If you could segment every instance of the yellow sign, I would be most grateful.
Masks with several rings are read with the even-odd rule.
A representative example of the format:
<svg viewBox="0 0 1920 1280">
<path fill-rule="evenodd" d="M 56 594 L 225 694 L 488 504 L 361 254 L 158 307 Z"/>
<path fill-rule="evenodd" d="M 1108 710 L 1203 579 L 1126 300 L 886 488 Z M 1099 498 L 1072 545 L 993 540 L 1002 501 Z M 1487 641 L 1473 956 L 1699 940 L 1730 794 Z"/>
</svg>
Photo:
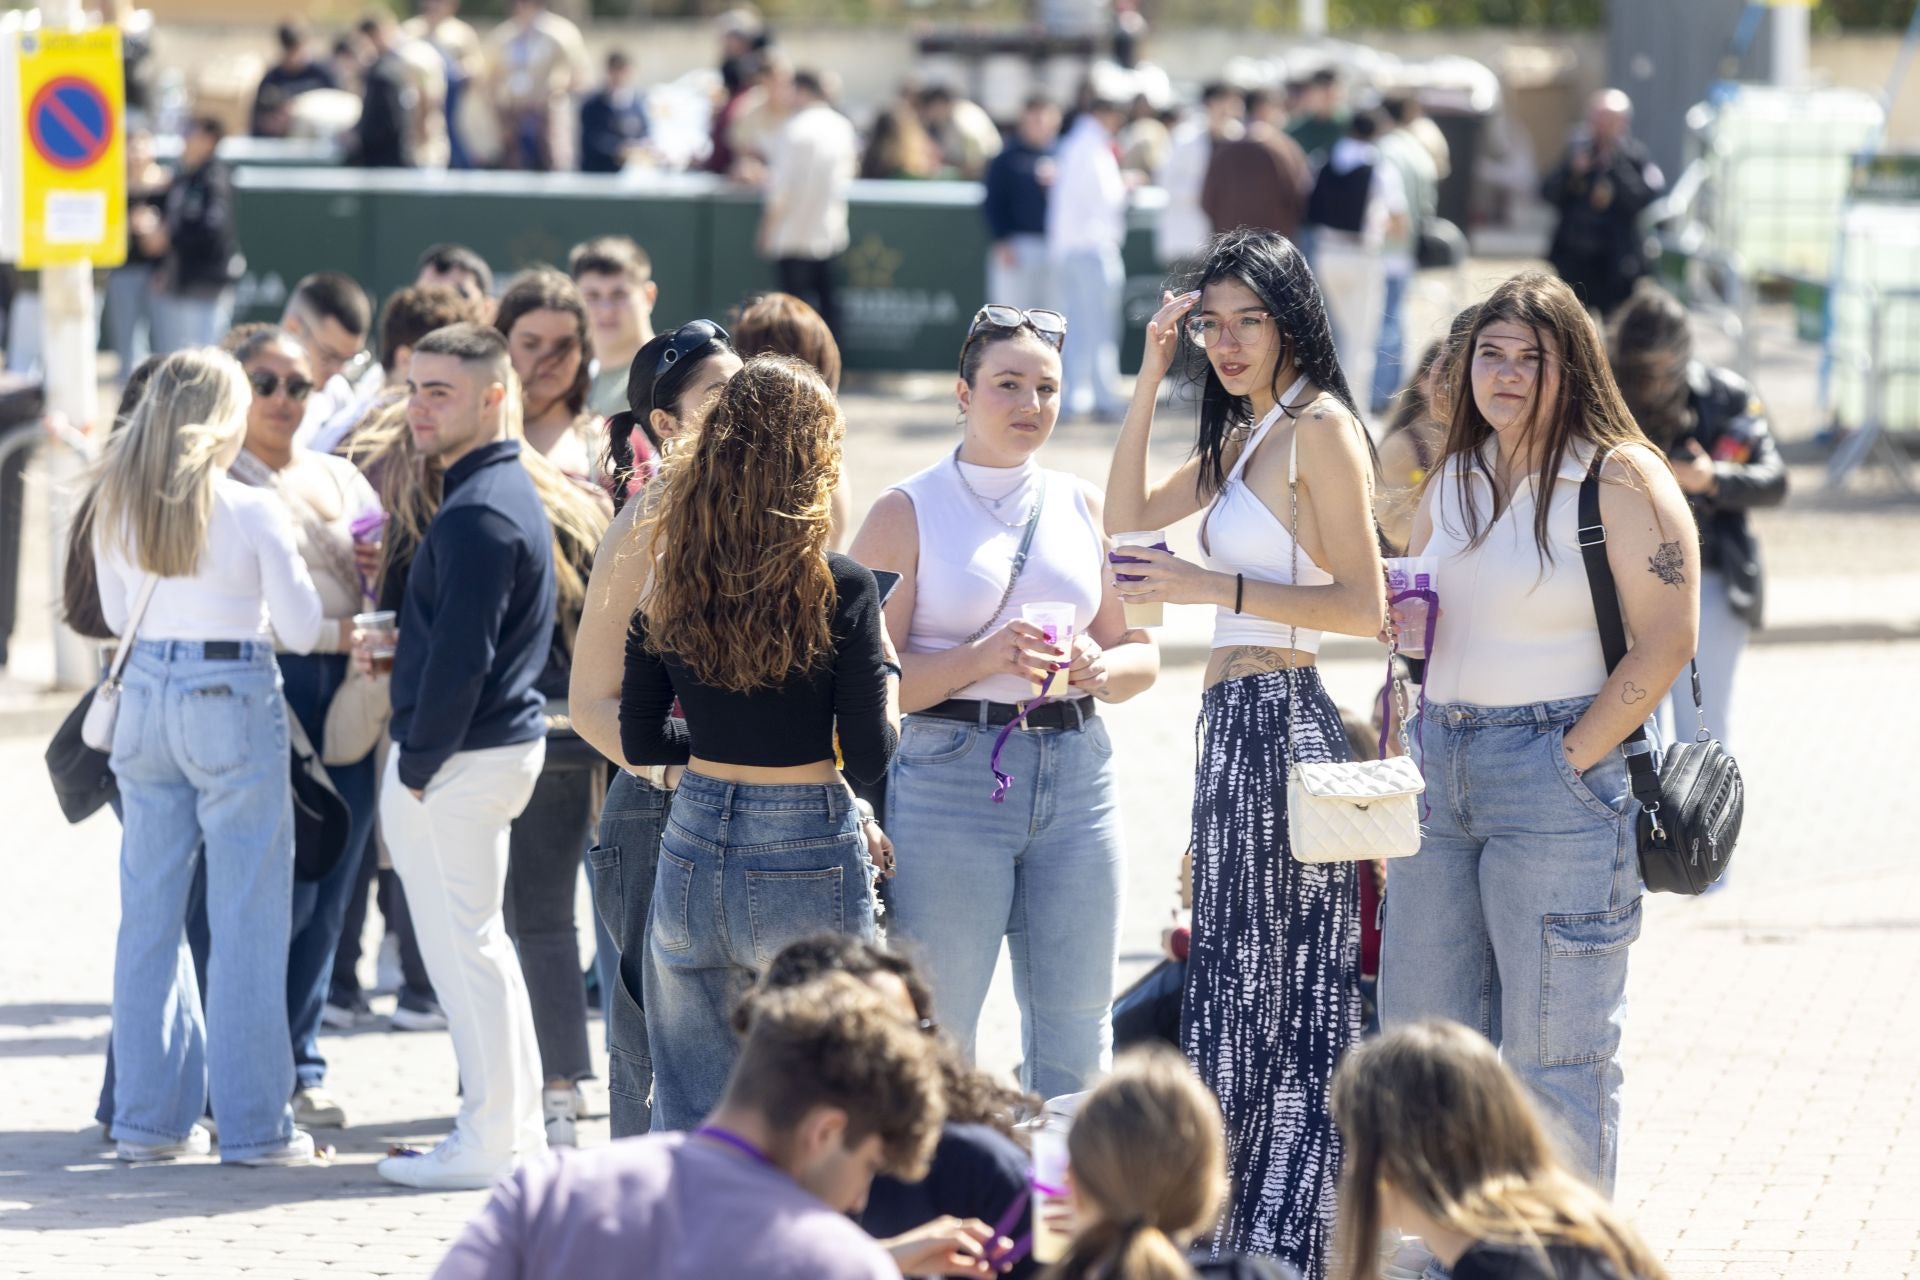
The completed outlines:
<svg viewBox="0 0 1920 1280">
<path fill-rule="evenodd" d="M 101 27 L 81 32 L 24 30 L 17 35 L 18 59 L 14 110 L 8 113 L 17 128 L 20 206 L 18 266 L 27 269 L 84 262 L 107 268 L 125 263 L 127 246 L 124 79 L 118 28 Z"/>
</svg>

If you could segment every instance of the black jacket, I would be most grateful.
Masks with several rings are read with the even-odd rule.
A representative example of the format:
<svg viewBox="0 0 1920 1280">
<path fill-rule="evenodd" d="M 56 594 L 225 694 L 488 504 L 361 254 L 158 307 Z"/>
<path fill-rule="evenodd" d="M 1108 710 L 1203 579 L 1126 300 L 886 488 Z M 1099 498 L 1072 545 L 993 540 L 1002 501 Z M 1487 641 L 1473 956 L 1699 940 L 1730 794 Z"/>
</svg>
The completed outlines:
<svg viewBox="0 0 1920 1280">
<path fill-rule="evenodd" d="M 585 99 L 580 109 L 581 140 L 580 147 L 580 167 L 583 172 L 619 173 L 625 167 L 627 147 L 645 140 L 650 128 L 644 106 L 638 94 L 629 95 L 624 101 L 616 100 L 612 93 L 604 89 Z"/>
<path fill-rule="evenodd" d="M 409 568 L 392 675 L 391 735 L 400 751 L 398 774 L 404 785 L 423 789 L 454 753 L 533 741 L 546 735 L 545 700 L 537 686 L 548 660 L 556 624 L 551 524 L 520 458 L 521 443 L 510 440 L 481 445 L 446 472 L 443 500 Z"/>
<path fill-rule="evenodd" d="M 244 274 L 245 263 L 238 246 L 231 179 L 227 166 L 216 158 L 196 170 L 180 172 L 167 193 L 164 210 L 169 246 L 164 268 L 166 290 L 176 293 L 213 293 L 232 285 Z"/>
<path fill-rule="evenodd" d="M 1764 576 L 1758 545 L 1749 526 L 1748 510 L 1778 505 L 1785 499 L 1788 484 L 1785 466 L 1769 428 L 1765 407 L 1750 384 L 1733 372 L 1694 361 L 1688 367 L 1689 399 L 1694 417 L 1692 430 L 1666 446 L 1670 457 L 1681 461 L 1689 455 L 1688 441 L 1696 441 L 1713 462 L 1717 488 L 1712 494 L 1688 496 L 1701 533 L 1703 567 L 1724 574 L 1734 610 L 1755 629 L 1762 625 Z"/>
<path fill-rule="evenodd" d="M 355 166 L 373 168 L 412 167 L 415 163 L 413 141 L 417 95 L 409 79 L 406 65 L 396 53 L 382 52 L 367 73 L 362 111 L 350 157 Z"/>
<path fill-rule="evenodd" d="M 1591 153 L 1591 142 L 1576 141 L 1543 182 L 1541 195 L 1560 212 L 1548 257 L 1557 272 L 1590 306 L 1608 314 L 1627 298 L 1634 282 L 1650 269 L 1638 229 L 1638 218 L 1663 189 L 1664 181 L 1649 153 L 1638 141 L 1627 137 L 1617 144 L 1604 165 L 1590 161 L 1586 172 L 1575 173 L 1574 156 Z"/>
</svg>

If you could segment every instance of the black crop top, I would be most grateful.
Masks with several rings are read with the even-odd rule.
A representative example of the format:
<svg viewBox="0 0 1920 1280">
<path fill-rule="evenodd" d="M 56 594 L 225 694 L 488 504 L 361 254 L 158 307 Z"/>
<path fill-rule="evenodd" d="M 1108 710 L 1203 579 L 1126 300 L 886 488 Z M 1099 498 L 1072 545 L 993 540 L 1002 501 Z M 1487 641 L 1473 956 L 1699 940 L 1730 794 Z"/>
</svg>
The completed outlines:
<svg viewBox="0 0 1920 1280">
<path fill-rule="evenodd" d="M 628 636 L 619 714 L 622 750 L 636 764 L 685 764 L 692 755 L 718 763 L 783 768 L 833 759 L 836 725 L 845 774 L 860 783 L 874 783 L 884 774 L 897 743 L 897 733 L 886 717 L 887 695 L 878 591 L 872 572 L 847 556 L 831 553 L 827 556 L 837 595 L 830 623 L 834 649 L 830 660 L 807 672 L 794 672 L 780 686 L 741 693 L 701 684 L 675 655 L 655 653 L 648 645 L 644 615 L 637 612 Z M 671 716 L 677 696 L 685 720 Z"/>
</svg>

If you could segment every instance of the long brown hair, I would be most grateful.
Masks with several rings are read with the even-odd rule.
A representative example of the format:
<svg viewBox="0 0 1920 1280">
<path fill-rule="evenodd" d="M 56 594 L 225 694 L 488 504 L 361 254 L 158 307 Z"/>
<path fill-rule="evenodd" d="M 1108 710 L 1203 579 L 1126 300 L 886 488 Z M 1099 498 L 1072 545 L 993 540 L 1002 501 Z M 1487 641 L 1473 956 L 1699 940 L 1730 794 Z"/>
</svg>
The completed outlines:
<svg viewBox="0 0 1920 1280">
<path fill-rule="evenodd" d="M 1597 1251 L 1620 1280 L 1666 1280 L 1666 1273 L 1649 1248 L 1603 1196 L 1559 1161 L 1524 1091 L 1488 1040 L 1457 1024 L 1434 1018 L 1403 1027 L 1350 1049 L 1333 1077 L 1332 1109 L 1345 1145 L 1336 1254 L 1343 1280 L 1377 1280 L 1382 1180 L 1433 1222 L 1470 1239 L 1543 1250 L 1558 1243 Z"/>
<path fill-rule="evenodd" d="M 1507 279 L 1478 308 L 1473 324 L 1450 366 L 1446 400 L 1449 411 L 1442 462 L 1429 473 L 1429 485 L 1444 471 L 1444 462 L 1464 457 L 1454 477 L 1470 546 L 1479 546 L 1506 505 L 1500 497 L 1484 521 L 1475 498 L 1474 472 L 1486 476 L 1495 494 L 1501 492 L 1482 446 L 1496 434 L 1472 395 L 1472 365 L 1481 334 L 1494 323 L 1507 322 L 1530 328 L 1542 353 L 1542 366 L 1525 433 L 1540 440 L 1534 534 L 1543 564 L 1552 560 L 1548 521 L 1560 469 L 1577 443 L 1607 453 L 1627 444 L 1651 445 L 1630 414 L 1618 388 L 1593 321 L 1568 285 L 1553 275 L 1532 270 Z M 1549 361 L 1557 362 L 1558 388 L 1553 404 L 1541 404 L 1538 395 Z"/>
<path fill-rule="evenodd" d="M 1130 1280 L 1192 1280 L 1194 1272 L 1184 1256 L 1184 1244 L 1216 1222 L 1228 1194 L 1222 1117 L 1216 1100 L 1179 1053 L 1165 1047 L 1132 1049 L 1116 1060 L 1114 1072 L 1084 1099 L 1068 1135 L 1069 1164 L 1076 1191 L 1093 1208 L 1093 1221 L 1083 1224 L 1064 1258 L 1045 1274 L 1046 1280 L 1087 1280 L 1118 1276 Z"/>
<path fill-rule="evenodd" d="M 744 360 L 763 354 L 791 355 L 804 361 L 818 370 L 832 392 L 838 393 L 842 374 L 842 356 L 831 330 L 816 310 L 797 296 L 777 291 L 760 295 L 735 313 L 731 325 L 734 348 Z"/>
<path fill-rule="evenodd" d="M 739 692 L 777 685 L 795 670 L 811 670 L 830 657 L 833 647 L 830 617 L 837 596 L 827 558 L 832 496 L 839 478 L 844 422 L 837 402 L 816 370 L 793 357 L 761 356 L 749 362 L 722 390 L 691 446 L 670 451 L 658 482 L 663 498 L 648 518 L 648 543 L 657 571 L 643 608 L 653 650 L 677 655 L 702 684 Z"/>
<path fill-rule="evenodd" d="M 591 386 L 590 362 L 591 346 L 589 319 L 584 302 L 575 283 L 566 275 L 551 267 L 539 266 L 528 269 L 515 278 L 500 299 L 493 326 L 505 338 L 511 339 L 512 329 L 520 318 L 535 311 L 550 310 L 571 316 L 576 324 L 575 345 L 580 358 L 575 377 L 563 399 L 570 414 L 577 418 L 583 414 Z"/>
</svg>

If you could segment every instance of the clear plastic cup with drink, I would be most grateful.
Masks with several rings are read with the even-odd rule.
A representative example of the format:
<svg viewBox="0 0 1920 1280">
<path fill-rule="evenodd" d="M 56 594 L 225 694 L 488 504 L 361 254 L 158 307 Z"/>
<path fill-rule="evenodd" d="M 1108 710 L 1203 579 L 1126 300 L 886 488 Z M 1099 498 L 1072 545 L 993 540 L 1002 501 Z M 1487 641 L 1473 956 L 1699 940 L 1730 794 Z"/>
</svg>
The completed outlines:
<svg viewBox="0 0 1920 1280">
<path fill-rule="evenodd" d="M 1068 1188 L 1069 1147 L 1068 1140 L 1074 1114 L 1087 1094 L 1079 1093 L 1054 1098 L 1045 1104 L 1039 1125 L 1029 1130 L 1032 1149 L 1032 1257 L 1038 1263 L 1054 1263 L 1064 1257 L 1074 1235 Z"/>
<path fill-rule="evenodd" d="M 1428 599 L 1417 597 L 1396 601 L 1396 597 L 1408 592 L 1432 593 L 1437 600 L 1437 556 L 1386 558 L 1387 595 L 1397 633 L 1399 651 L 1404 655 L 1418 657 L 1426 655 L 1430 603 Z"/>
<path fill-rule="evenodd" d="M 377 611 L 354 615 L 353 621 L 358 641 L 369 654 L 374 675 L 388 674 L 392 671 L 397 642 L 397 614 L 392 611 Z"/>
<path fill-rule="evenodd" d="M 1122 553 L 1121 548 L 1132 546 L 1170 552 L 1165 530 L 1122 532 L 1112 536 L 1112 543 L 1115 549 L 1108 559 L 1113 564 L 1140 563 L 1139 559 Z M 1164 624 L 1164 603 L 1159 601 L 1143 602 L 1126 601 L 1123 605 L 1127 627 L 1158 627 Z M 1116 580 L 1123 582 L 1141 581 L 1141 576 L 1115 573 Z"/>
<path fill-rule="evenodd" d="M 1021 620 L 1041 631 L 1046 643 L 1064 654 L 1070 655 L 1076 630 L 1076 608 L 1069 602 L 1035 602 L 1021 606 Z M 1069 672 L 1063 669 L 1049 673 L 1044 680 L 1032 683 L 1032 696 L 1036 698 L 1061 695 L 1066 692 L 1069 681 Z"/>
</svg>

